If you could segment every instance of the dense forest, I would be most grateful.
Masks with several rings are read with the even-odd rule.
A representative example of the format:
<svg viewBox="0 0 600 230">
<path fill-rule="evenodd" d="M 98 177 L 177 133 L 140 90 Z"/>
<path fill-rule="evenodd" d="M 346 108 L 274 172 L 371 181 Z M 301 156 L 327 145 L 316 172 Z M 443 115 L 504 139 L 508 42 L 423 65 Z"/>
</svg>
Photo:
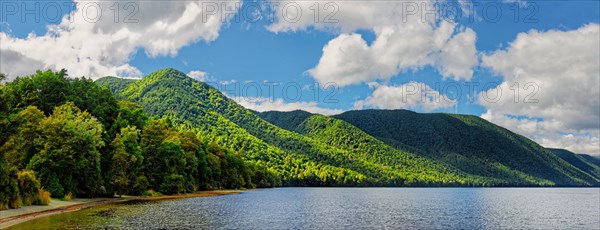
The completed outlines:
<svg viewBox="0 0 600 230">
<path fill-rule="evenodd" d="M 141 105 L 148 114 L 159 117 L 168 116 L 178 126 L 182 126 L 231 149 L 243 149 L 243 159 L 258 165 L 263 165 L 278 175 L 284 186 L 461 186 L 482 185 L 462 174 L 439 164 L 406 152 L 395 150 L 387 154 L 385 147 L 377 149 L 378 153 L 370 153 L 371 149 L 359 148 L 344 144 L 334 145 L 329 141 L 317 136 L 304 135 L 281 128 L 262 119 L 253 112 L 239 105 L 208 84 L 191 79 L 181 72 L 173 69 L 165 69 L 153 73 L 138 81 L 128 82 L 126 88 L 119 78 L 106 78 L 98 80 L 98 84 L 110 86 L 121 100 L 129 100 Z"/>
<path fill-rule="evenodd" d="M 269 187 L 279 185 L 280 181 L 264 167 L 243 160 L 241 150 L 227 149 L 195 133 L 173 124 L 169 117 L 148 117 L 140 106 L 128 101 L 118 101 L 107 87 L 101 87 L 91 80 L 83 78 L 69 78 L 65 70 L 58 72 L 48 71 L 17 79 L 0 87 L 0 202 L 0 209 L 15 208 L 24 205 L 47 203 L 49 195 L 56 198 L 67 199 L 78 197 L 154 194 L 158 193 L 171 194 L 190 192 L 205 189 Z"/>
<path fill-rule="evenodd" d="M 389 118 L 373 116 L 367 112 L 355 120 L 363 120 L 368 123 L 374 120 L 391 123 L 400 122 L 376 127 L 379 132 L 398 133 L 413 138 L 414 142 L 403 142 L 375 135 L 370 129 L 337 118 L 341 116 L 327 117 L 300 111 L 285 113 L 278 112 L 268 113 L 259 113 L 245 109 L 208 84 L 191 79 L 181 72 L 173 69 L 165 69 L 153 73 L 138 81 L 123 80 L 116 78 L 107 78 L 97 81 L 102 85 L 109 85 L 120 100 L 129 100 L 141 105 L 145 111 L 154 116 L 170 116 L 175 123 L 190 129 L 230 149 L 244 149 L 242 156 L 246 160 L 267 167 L 282 179 L 282 184 L 288 186 L 534 186 L 583 186 L 598 185 L 598 179 L 560 159 L 532 141 L 474 116 L 446 115 L 440 120 L 435 113 L 429 120 L 416 117 L 414 121 L 397 121 L 402 114 L 396 114 Z M 418 125 L 407 128 L 401 127 L 410 122 Z M 450 149 L 441 152 L 435 148 Z"/>
<path fill-rule="evenodd" d="M 544 185 L 571 186 L 586 185 L 599 186 L 600 178 L 597 174 L 591 174 L 561 159 L 551 152 L 534 142 L 522 136 L 475 116 L 469 115 L 447 114 L 422 114 L 404 110 L 362 110 L 346 112 L 333 117 L 351 124 L 391 146 L 401 150 L 408 150 L 427 158 L 447 163 L 467 173 L 483 176 L 496 178 L 506 181 L 510 186 L 514 183 L 540 183 Z"/>
<path fill-rule="evenodd" d="M 548 148 L 549 152 L 550 151 L 560 158 L 572 165 L 578 168 L 596 178 L 600 178 L 600 158 L 584 154 L 577 154 L 564 149 L 560 149 Z"/>
<path fill-rule="evenodd" d="M 177 194 L 211 189 L 286 186 L 598 186 L 600 182 L 598 160 L 587 156 L 546 149 L 528 139 L 474 116 L 443 114 L 422 114 L 401 110 L 384 111 L 378 110 L 352 111 L 329 117 L 301 111 L 260 113 L 246 109 L 206 83 L 197 81 L 174 69 L 163 69 L 150 74 L 139 80 L 104 77 L 95 82 L 89 79 L 69 77 L 65 70 L 40 72 L 0 85 L 0 208 L 5 209 L 34 204 L 48 204 L 50 196 L 59 199 L 123 195 Z"/>
</svg>

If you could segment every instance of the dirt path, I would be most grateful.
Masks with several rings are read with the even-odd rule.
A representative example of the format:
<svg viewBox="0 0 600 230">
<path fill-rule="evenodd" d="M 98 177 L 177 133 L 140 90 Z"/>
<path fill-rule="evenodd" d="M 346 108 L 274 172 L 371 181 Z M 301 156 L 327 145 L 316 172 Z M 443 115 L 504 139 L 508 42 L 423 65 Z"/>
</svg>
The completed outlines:
<svg viewBox="0 0 600 230">
<path fill-rule="evenodd" d="M 71 202 L 74 204 L 60 204 L 55 208 L 51 206 L 29 206 L 23 208 L 28 208 L 32 210 L 26 210 L 22 208 L 24 210 L 17 209 L 0 211 L 0 230 L 14 225 L 40 217 L 79 210 L 94 206 L 109 204 L 128 201 L 145 201 L 158 200 L 179 199 L 197 197 L 215 196 L 219 195 L 238 194 L 242 191 L 236 190 L 216 190 L 214 191 L 203 191 L 191 194 L 175 195 L 170 195 L 150 197 L 133 196 L 120 198 L 107 198 L 83 200 Z M 51 202 L 61 202 L 52 200 Z"/>
</svg>

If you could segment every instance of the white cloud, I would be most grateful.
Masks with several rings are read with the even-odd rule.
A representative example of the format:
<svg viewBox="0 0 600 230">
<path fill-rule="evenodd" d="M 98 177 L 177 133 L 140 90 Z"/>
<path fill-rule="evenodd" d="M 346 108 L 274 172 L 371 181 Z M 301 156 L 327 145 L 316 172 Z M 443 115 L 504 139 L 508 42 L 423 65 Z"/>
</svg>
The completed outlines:
<svg viewBox="0 0 600 230">
<path fill-rule="evenodd" d="M 35 73 L 35 70 L 44 68 L 44 65 L 42 62 L 28 58 L 20 53 L 12 50 L 5 50 L 0 47 L 0 72 L 7 74 L 7 81 L 12 81 L 18 76 L 26 76 Z M 8 66 L 13 71 L 8 71 Z M 29 70 L 33 68 L 33 71 Z"/>
<path fill-rule="evenodd" d="M 375 89 L 372 94 L 363 100 L 357 101 L 354 105 L 355 109 L 371 108 L 380 109 L 404 109 L 423 110 L 429 112 L 437 109 L 448 108 L 456 105 L 456 101 L 449 98 L 445 95 L 423 83 L 417 82 L 411 82 L 397 86 L 392 86 L 373 84 L 372 85 Z"/>
<path fill-rule="evenodd" d="M 225 86 L 235 84 L 239 83 L 238 82 L 238 81 L 234 79 L 230 79 L 232 80 L 227 80 L 221 81 L 218 83 L 222 86 Z"/>
<path fill-rule="evenodd" d="M 444 78 L 453 76 L 454 80 L 459 80 L 461 77 L 467 80 L 471 79 L 473 75 L 473 71 L 472 68 L 478 64 L 477 57 L 477 53 L 475 45 L 476 39 L 476 33 L 470 29 L 466 29 L 465 31 L 456 35 L 446 43 L 439 54 L 436 66 Z"/>
<path fill-rule="evenodd" d="M 470 80 L 473 74 L 472 68 L 477 65 L 478 60 L 475 46 L 476 36 L 475 32 L 467 28 L 460 28 L 454 23 L 438 19 L 424 8 L 434 9 L 434 3 L 429 1 L 406 2 L 386 1 L 375 2 L 363 1 L 339 1 L 333 2 L 339 9 L 334 16 L 338 23 L 325 23 L 321 20 L 317 23 L 312 15 L 302 15 L 297 22 L 288 20 L 295 15 L 288 16 L 287 21 L 284 12 L 286 4 L 297 4 L 301 6 L 304 12 L 310 12 L 315 2 L 304 2 L 282 1 L 276 13 L 277 21 L 267 28 L 274 32 L 284 32 L 304 30 L 311 28 L 339 31 L 340 35 L 330 41 L 323 49 L 323 54 L 316 66 L 307 72 L 321 83 L 334 82 L 341 86 L 373 81 L 379 79 L 388 79 L 405 70 L 414 70 L 428 66 L 432 66 L 439 70 L 443 77 L 448 78 Z M 364 29 L 373 31 L 376 37 L 372 44 L 367 44 L 367 41 L 354 31 Z M 333 8 L 328 11 L 322 5 L 320 15 L 328 15 Z M 410 15 L 411 7 L 416 7 L 415 15 Z M 288 12 L 295 12 L 291 8 L 287 8 Z"/>
<path fill-rule="evenodd" d="M 187 74 L 189 77 L 198 81 L 205 82 L 209 81 L 213 81 L 214 79 L 211 78 L 209 74 L 203 71 L 198 70 L 194 70 L 192 71 L 191 71 Z"/>
<path fill-rule="evenodd" d="M 148 56 L 153 57 L 168 55 L 176 55 L 179 49 L 194 42 L 201 41 L 211 42 L 218 37 L 220 29 L 233 15 L 227 16 L 224 21 L 218 11 L 213 14 L 204 12 L 202 1 L 109 1 L 92 2 L 80 0 L 76 0 L 77 7 L 70 15 L 66 15 L 59 24 L 49 26 L 47 34 L 41 35 L 30 34 L 27 38 L 18 38 L 6 33 L 0 33 L 0 40 L 2 40 L 2 53 L 13 52 L 20 54 L 11 56 L 22 58 L 16 59 L 3 58 L 0 71 L 5 72 L 12 76 L 23 75 L 27 73 L 33 73 L 38 68 L 46 68 L 57 69 L 66 68 L 71 76 L 84 76 L 94 78 L 110 75 L 136 77 L 141 76 L 141 72 L 136 68 L 127 64 L 138 48 L 144 49 Z M 138 21 L 124 21 L 126 16 L 130 11 L 124 12 L 116 23 L 115 18 L 107 13 L 94 23 L 96 5 L 103 12 L 109 12 L 112 6 L 118 2 L 122 8 L 129 2 L 133 3 L 138 9 L 136 14 L 131 18 Z M 20 60 L 30 60 L 38 63 L 42 63 L 41 67 L 37 65 L 31 66 L 9 65 Z M 241 1 L 225 1 L 229 5 L 233 5 Z M 84 11 L 92 13 L 84 15 Z"/>
<path fill-rule="evenodd" d="M 286 102 L 280 98 L 274 100 L 266 97 L 231 97 L 234 101 L 248 109 L 249 109 L 261 112 L 270 111 L 286 111 L 303 110 L 312 113 L 320 114 L 325 115 L 333 115 L 342 113 L 345 111 L 338 109 L 331 109 L 319 107 L 316 102 Z"/>
<path fill-rule="evenodd" d="M 523 118 L 519 119 L 514 118 L 489 110 L 481 116 L 481 117 L 532 139 L 541 145 L 548 148 L 558 148 L 567 149 L 576 153 L 584 153 L 599 156 L 600 150 L 600 129 L 592 129 L 571 133 L 565 133 L 560 130 L 566 130 L 566 129 L 563 123 L 555 119 L 548 120 L 530 119 Z"/>
<path fill-rule="evenodd" d="M 481 93 L 479 99 L 479 103 L 488 109 L 482 117 L 517 132 L 532 138 L 545 146 L 564 148 L 596 155 L 600 155 L 600 148 L 597 141 L 600 136 L 600 64 L 600 26 L 596 24 L 589 24 L 578 29 L 569 31 L 562 31 L 552 30 L 543 32 L 534 30 L 519 34 L 506 50 L 499 50 L 482 58 L 482 65 L 490 69 L 504 78 L 504 82 L 497 87 Z M 486 94 L 493 99 L 498 91 L 502 91 L 502 96 L 496 100 L 485 99 Z M 520 92 L 517 103 L 514 96 L 517 83 Z M 536 117 L 541 119 L 515 119 L 514 116 Z M 528 103 L 524 103 L 525 99 L 530 99 Z M 531 98 L 525 97 L 532 94 Z"/>
<path fill-rule="evenodd" d="M 543 146 L 550 148 L 558 148 L 567 149 L 573 152 L 578 153 L 586 153 L 593 154 L 597 156 L 600 151 L 600 142 L 598 137 L 600 133 L 596 132 L 595 134 L 589 134 L 592 136 L 584 135 L 560 134 L 548 135 L 542 138 L 537 139 L 538 143 L 539 143 Z"/>
</svg>

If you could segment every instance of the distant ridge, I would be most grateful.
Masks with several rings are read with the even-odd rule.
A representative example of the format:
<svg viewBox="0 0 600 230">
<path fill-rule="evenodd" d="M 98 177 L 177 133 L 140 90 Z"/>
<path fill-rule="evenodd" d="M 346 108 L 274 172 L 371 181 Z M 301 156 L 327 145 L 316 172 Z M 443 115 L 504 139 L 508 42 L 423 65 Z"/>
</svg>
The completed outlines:
<svg viewBox="0 0 600 230">
<path fill-rule="evenodd" d="M 426 186 L 430 185 L 441 186 L 469 186 L 477 183 L 438 164 L 405 152 L 394 150 L 396 157 L 393 162 L 386 162 L 373 158 L 365 158 L 362 151 L 352 148 L 344 148 L 327 144 L 321 140 L 280 128 L 262 119 L 252 112 L 239 105 L 209 85 L 189 78 L 182 72 L 172 69 L 164 69 L 150 74 L 122 89 L 115 88 L 124 84 L 113 83 L 119 79 L 99 80 L 99 84 L 110 82 L 107 86 L 112 86 L 118 94 L 118 98 L 129 100 L 140 104 L 148 114 L 159 117 L 167 116 L 182 128 L 191 129 L 206 137 L 232 149 L 241 149 L 240 153 L 248 160 L 263 164 L 279 174 L 283 179 L 285 185 L 338 186 Z"/>
<path fill-rule="evenodd" d="M 577 154 L 564 149 L 559 149 L 549 148 L 547 149 L 557 156 L 574 166 L 598 179 L 600 176 L 600 159 L 589 155 L 583 154 Z"/>
<path fill-rule="evenodd" d="M 246 109 L 206 83 L 199 82 L 174 69 L 162 69 L 136 81 L 113 78 L 98 79 L 97 83 L 111 88 L 118 98 L 135 102 L 141 105 L 147 114 L 160 117 L 167 116 L 182 129 L 190 129 L 207 138 L 229 148 L 239 150 L 245 159 L 266 167 L 281 177 L 286 186 L 583 186 L 598 185 L 598 179 L 570 164 L 525 138 L 474 116 L 458 115 L 426 115 L 403 110 L 393 111 L 353 111 L 330 117 L 301 111 L 260 113 Z"/>
<path fill-rule="evenodd" d="M 348 122 L 390 145 L 400 149 L 409 149 L 420 155 L 433 159 L 445 162 L 458 168 L 463 171 L 477 175 L 501 178 L 520 177 L 524 174 L 551 181 L 560 186 L 575 186 L 581 183 L 593 185 L 599 185 L 599 178 L 579 169 L 557 157 L 549 151 L 529 139 L 487 121 L 479 117 L 470 115 L 446 114 L 435 113 L 431 114 L 422 114 L 404 110 L 364 110 L 346 112 L 334 117 Z"/>
</svg>

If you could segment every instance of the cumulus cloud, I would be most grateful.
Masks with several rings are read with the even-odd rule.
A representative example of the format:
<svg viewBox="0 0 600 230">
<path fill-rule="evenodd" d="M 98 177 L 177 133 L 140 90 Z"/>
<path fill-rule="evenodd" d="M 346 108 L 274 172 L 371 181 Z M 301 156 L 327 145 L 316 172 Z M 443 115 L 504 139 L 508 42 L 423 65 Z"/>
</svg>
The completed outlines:
<svg viewBox="0 0 600 230">
<path fill-rule="evenodd" d="M 213 80 L 208 73 L 207 73 L 203 71 L 198 70 L 195 70 L 191 71 L 187 74 L 189 77 L 198 81 L 204 82 L 211 81 Z"/>
<path fill-rule="evenodd" d="M 586 153 L 594 155 L 599 156 L 600 150 L 600 142 L 598 137 L 600 134 L 597 132 L 593 134 L 576 135 L 572 134 L 560 134 L 556 133 L 551 135 L 546 135 L 543 137 L 537 139 L 538 143 L 545 147 L 552 148 L 558 148 L 567 149 L 576 153 Z"/>
<path fill-rule="evenodd" d="M 274 100 L 270 98 L 266 97 L 231 97 L 234 101 L 248 109 L 249 109 L 261 112 L 270 111 L 286 111 L 303 110 L 312 113 L 320 114 L 325 115 L 333 115 L 342 113 L 345 111 L 338 109 L 332 109 L 319 107 L 317 102 L 286 102 L 280 98 Z"/>
<path fill-rule="evenodd" d="M 418 82 L 411 82 L 397 86 L 391 86 L 374 84 L 375 89 L 372 94 L 365 99 L 357 101 L 354 105 L 355 109 L 371 108 L 380 109 L 404 109 L 423 110 L 429 112 L 437 109 L 448 108 L 456 105 L 456 100 L 453 100 L 425 84 Z"/>
<path fill-rule="evenodd" d="M 472 79 L 473 73 L 472 67 L 478 64 L 475 45 L 476 39 L 476 33 L 470 29 L 466 29 L 465 31 L 456 35 L 451 39 L 442 47 L 435 65 L 443 77 L 453 77 L 454 80 L 458 80 L 461 78 L 468 80 Z"/>
<path fill-rule="evenodd" d="M 600 52 L 600 25 L 590 24 L 575 30 L 567 31 L 552 30 L 548 31 L 531 31 L 519 34 L 507 49 L 498 51 L 482 57 L 482 65 L 503 77 L 504 81 L 497 87 L 481 93 L 478 102 L 488 109 L 482 117 L 519 133 L 529 136 L 543 145 L 562 148 L 596 155 L 600 155 L 600 148 L 597 141 L 600 136 Z M 514 117 L 540 118 L 538 119 L 518 119 Z M 519 88 L 519 95 L 515 98 L 516 88 Z M 499 92 L 503 93 L 501 97 L 494 96 Z"/>
<path fill-rule="evenodd" d="M 317 65 L 307 72 L 321 83 L 334 82 L 341 86 L 349 85 L 381 79 L 388 79 L 405 70 L 413 70 L 429 66 L 436 67 L 444 78 L 451 78 L 457 80 L 464 79 L 468 80 L 472 78 L 473 72 L 472 68 L 477 65 L 478 60 L 475 47 L 476 35 L 474 31 L 468 28 L 463 28 L 454 23 L 436 18 L 436 13 L 432 14 L 431 9 L 435 9 L 433 2 L 427 1 L 408 2 L 384 1 L 380 2 L 358 1 L 340 1 L 330 2 L 339 9 L 335 14 L 335 22 L 316 21 L 314 17 L 303 15 L 295 22 L 296 17 L 287 5 L 298 5 L 305 12 L 310 12 L 315 2 L 301 2 L 283 1 L 276 12 L 278 17 L 275 23 L 269 25 L 268 29 L 274 32 L 284 32 L 305 30 L 312 27 L 318 29 L 340 31 L 340 35 L 330 41 L 323 49 L 323 53 Z M 371 30 L 377 36 L 371 45 L 355 31 L 362 29 Z M 321 7 L 320 15 L 329 15 L 335 7 Z"/>
<path fill-rule="evenodd" d="M 44 64 L 39 61 L 31 59 L 21 54 L 21 53 L 10 50 L 5 50 L 0 47 L 0 73 L 6 73 L 7 77 L 6 81 L 10 81 L 14 80 L 18 76 L 26 76 L 34 73 L 35 70 L 44 68 Z M 9 66 L 12 71 L 8 71 Z"/>
<path fill-rule="evenodd" d="M 529 137 L 544 147 L 553 148 L 563 148 L 578 153 L 584 153 L 598 156 L 600 152 L 600 129 L 591 128 L 587 130 L 571 133 L 562 132 L 565 128 L 564 123 L 558 120 L 550 118 L 546 119 L 521 117 L 518 118 L 489 110 L 481 116 L 486 119 L 520 134 Z"/>
<path fill-rule="evenodd" d="M 179 49 L 197 41 L 213 41 L 218 37 L 220 29 L 233 15 L 228 14 L 222 17 L 220 11 L 224 7 L 209 8 L 201 1 L 108 1 L 92 2 L 80 0 L 76 0 L 77 7 L 58 24 L 48 26 L 48 32 L 43 35 L 30 34 L 27 38 L 18 38 L 6 33 L 0 33 L 1 46 L 3 56 L 0 70 L 12 76 L 24 75 L 24 73 L 33 73 L 36 69 L 41 67 L 55 69 L 67 68 L 71 76 L 83 76 L 96 78 L 108 75 L 131 77 L 139 77 L 143 74 L 136 68 L 128 64 L 130 59 L 138 49 L 144 49 L 146 54 L 151 57 L 167 55 L 176 55 Z M 95 8 L 107 13 L 115 3 L 119 3 L 121 7 L 131 3 L 137 11 L 132 18 L 124 18 L 133 11 L 123 11 L 119 21 L 107 14 L 97 18 Z M 20 65 L 10 65 L 20 60 L 26 60 L 39 65 L 28 66 Z M 242 1 L 226 1 L 227 6 L 237 4 Z M 19 54 L 6 57 L 3 55 L 10 52 Z"/>
</svg>

